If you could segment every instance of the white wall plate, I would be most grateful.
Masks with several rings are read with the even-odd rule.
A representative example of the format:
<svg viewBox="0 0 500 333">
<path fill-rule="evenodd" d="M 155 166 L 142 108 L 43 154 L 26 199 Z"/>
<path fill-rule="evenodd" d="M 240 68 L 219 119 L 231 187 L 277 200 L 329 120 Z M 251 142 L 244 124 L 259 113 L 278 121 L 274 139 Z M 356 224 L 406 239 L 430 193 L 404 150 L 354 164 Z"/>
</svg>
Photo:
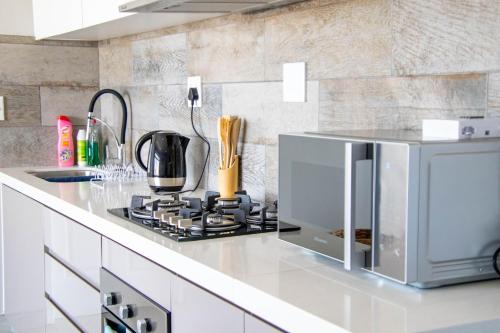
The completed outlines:
<svg viewBox="0 0 500 333">
<path fill-rule="evenodd" d="M 5 119 L 5 100 L 4 96 L 0 96 L 0 121 L 4 121 Z"/>
<path fill-rule="evenodd" d="M 188 106 L 191 107 L 191 101 L 187 98 L 189 91 L 190 88 L 196 88 L 198 92 L 199 98 L 195 103 L 195 107 L 201 107 L 202 105 L 202 94 L 201 77 L 199 76 L 191 76 L 193 77 L 188 77 L 187 88 L 186 98 L 188 99 Z"/>
<path fill-rule="evenodd" d="M 285 63 L 283 66 L 283 102 L 306 102 L 306 62 L 298 62 L 296 63 Z"/>
</svg>

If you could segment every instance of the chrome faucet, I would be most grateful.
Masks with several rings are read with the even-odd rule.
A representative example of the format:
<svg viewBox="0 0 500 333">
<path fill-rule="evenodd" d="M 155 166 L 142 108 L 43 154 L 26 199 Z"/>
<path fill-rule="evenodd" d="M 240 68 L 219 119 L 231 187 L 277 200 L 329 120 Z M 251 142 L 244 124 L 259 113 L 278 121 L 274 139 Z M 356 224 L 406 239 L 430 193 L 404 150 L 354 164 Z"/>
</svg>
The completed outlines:
<svg viewBox="0 0 500 333">
<path fill-rule="evenodd" d="M 94 119 L 98 122 L 105 126 L 111 132 L 114 139 L 116 143 L 117 149 L 117 157 L 121 166 L 125 165 L 124 151 L 125 141 L 125 135 L 127 123 L 127 107 L 124 99 L 122 95 L 116 91 L 112 89 L 102 89 L 95 94 L 91 100 L 89 107 L 87 123 L 87 141 L 89 140 L 90 128 L 91 120 Z M 122 120 L 120 138 L 117 137 L 112 127 L 102 120 L 93 116 L 95 105 L 100 96 L 105 94 L 111 94 L 115 96 L 119 101 L 121 105 L 122 109 Z"/>
</svg>

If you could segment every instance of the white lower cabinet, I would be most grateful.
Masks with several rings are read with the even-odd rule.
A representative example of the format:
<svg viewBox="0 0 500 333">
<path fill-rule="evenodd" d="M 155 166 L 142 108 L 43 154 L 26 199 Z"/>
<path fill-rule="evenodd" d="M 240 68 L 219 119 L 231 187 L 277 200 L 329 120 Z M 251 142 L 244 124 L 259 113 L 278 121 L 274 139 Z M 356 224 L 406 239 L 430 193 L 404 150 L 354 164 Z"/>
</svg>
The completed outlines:
<svg viewBox="0 0 500 333">
<path fill-rule="evenodd" d="M 80 330 L 55 306 L 48 299 L 46 302 L 46 322 L 45 333 L 80 333 Z"/>
<path fill-rule="evenodd" d="M 44 243 L 50 253 L 55 256 L 92 284 L 98 288 L 99 286 L 99 281 L 101 262 L 101 235 L 66 217 L 50 209 L 45 208 L 43 221 L 44 229 Z"/>
<path fill-rule="evenodd" d="M 57 306 L 61 308 L 72 321 L 85 332 L 100 332 L 101 316 L 101 309 L 99 291 L 83 280 L 78 276 L 49 255 L 45 255 L 45 289 L 48 296 Z"/>
<path fill-rule="evenodd" d="M 245 313 L 245 333 L 279 333 L 283 331 L 277 329 L 261 320 L 247 313 Z"/>
<path fill-rule="evenodd" d="M 43 247 L 43 232 L 42 215 L 44 207 L 35 201 L 2 184 L 2 218 L 4 273 L 4 294 L 5 314 L 16 333 L 31 333 L 44 332 L 45 322 L 45 313 Z"/>
<path fill-rule="evenodd" d="M 196 333 L 200 332 L 207 333 L 219 333 L 223 332 L 238 333 L 244 333 L 244 312 L 240 309 L 228 303 L 214 295 L 177 276 L 175 276 L 172 288 L 172 333 Z"/>
</svg>

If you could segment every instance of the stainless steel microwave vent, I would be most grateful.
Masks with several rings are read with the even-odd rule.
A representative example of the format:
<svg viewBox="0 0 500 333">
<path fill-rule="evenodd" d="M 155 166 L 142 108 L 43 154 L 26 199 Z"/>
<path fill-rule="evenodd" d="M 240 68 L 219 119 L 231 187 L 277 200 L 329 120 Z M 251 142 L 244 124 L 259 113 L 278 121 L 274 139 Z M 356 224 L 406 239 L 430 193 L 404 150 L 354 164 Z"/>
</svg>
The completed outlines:
<svg viewBox="0 0 500 333">
<path fill-rule="evenodd" d="M 120 12 L 162 13 L 221 13 L 244 12 L 249 12 L 278 7 L 305 0 L 135 0 L 119 6 Z"/>
</svg>

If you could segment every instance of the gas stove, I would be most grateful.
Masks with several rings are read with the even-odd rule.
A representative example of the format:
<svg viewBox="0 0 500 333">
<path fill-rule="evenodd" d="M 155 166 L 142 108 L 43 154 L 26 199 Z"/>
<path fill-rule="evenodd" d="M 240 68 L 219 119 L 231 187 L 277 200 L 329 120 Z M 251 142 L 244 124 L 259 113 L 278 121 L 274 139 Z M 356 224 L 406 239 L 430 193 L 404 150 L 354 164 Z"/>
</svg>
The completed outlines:
<svg viewBox="0 0 500 333">
<path fill-rule="evenodd" d="M 169 238 L 181 242 L 253 234 L 269 232 L 274 232 L 278 230 L 278 207 L 277 202 L 270 206 L 263 205 L 252 201 L 250 196 L 244 191 L 237 192 L 235 198 L 226 199 L 220 197 L 219 192 L 207 191 L 203 199 L 196 197 L 181 197 L 177 194 L 173 194 L 160 199 L 153 200 L 148 196 L 133 196 L 130 207 L 123 208 L 109 209 L 110 213 Z M 280 232 L 299 230 L 299 228 L 291 225 L 280 223 Z"/>
</svg>

